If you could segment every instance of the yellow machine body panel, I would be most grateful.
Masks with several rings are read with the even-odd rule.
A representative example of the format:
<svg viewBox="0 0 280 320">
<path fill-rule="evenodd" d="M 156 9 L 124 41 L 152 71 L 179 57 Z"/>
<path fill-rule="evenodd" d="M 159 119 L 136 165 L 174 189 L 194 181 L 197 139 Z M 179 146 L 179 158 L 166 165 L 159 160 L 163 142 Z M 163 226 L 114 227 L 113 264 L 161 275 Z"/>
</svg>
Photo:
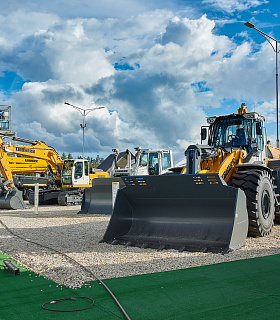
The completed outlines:
<svg viewBox="0 0 280 320">
<path fill-rule="evenodd" d="M 218 173 L 227 183 L 231 179 L 236 171 L 236 165 L 239 164 L 243 163 L 243 159 L 245 158 L 247 154 L 245 150 L 234 150 L 229 154 L 220 149 L 219 149 L 217 153 L 217 157 L 213 160 L 205 160 L 201 163 L 201 167 L 203 169 L 197 173 L 199 174 L 214 173 Z"/>
<path fill-rule="evenodd" d="M 11 170 L 13 174 L 24 174 L 41 173 L 45 173 L 47 170 L 47 161 L 45 160 L 32 158 L 20 157 L 12 156 L 8 156 Z"/>
<path fill-rule="evenodd" d="M 109 173 L 108 172 L 98 171 L 94 171 L 93 173 L 89 174 L 90 187 L 92 184 L 92 180 L 96 178 L 107 178 L 109 177 Z"/>
</svg>

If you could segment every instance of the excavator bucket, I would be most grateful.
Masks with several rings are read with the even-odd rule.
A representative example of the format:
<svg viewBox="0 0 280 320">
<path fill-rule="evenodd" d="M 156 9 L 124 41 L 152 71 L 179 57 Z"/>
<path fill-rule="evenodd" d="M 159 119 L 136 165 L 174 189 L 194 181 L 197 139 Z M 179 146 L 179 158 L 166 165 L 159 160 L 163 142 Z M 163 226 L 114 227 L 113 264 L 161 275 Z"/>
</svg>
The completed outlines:
<svg viewBox="0 0 280 320">
<path fill-rule="evenodd" d="M 245 195 L 242 190 L 227 186 L 223 179 L 217 174 L 189 175 L 171 175 L 127 177 L 123 178 L 126 187 L 118 191 L 112 216 L 103 238 L 100 242 L 106 242 L 110 244 L 119 244 L 127 246 L 148 247 L 156 249 L 175 249 L 182 251 L 220 252 L 225 253 L 240 247 L 245 243 L 248 227 L 248 221 Z"/>
<path fill-rule="evenodd" d="M 123 188 L 125 185 L 122 178 L 117 178 L 97 178 L 92 180 L 92 187 L 84 189 L 81 210 L 77 213 L 86 214 L 112 214 L 112 207 L 113 209 L 112 200 L 112 182 L 119 182 L 119 188 Z"/>
<path fill-rule="evenodd" d="M 15 210 L 20 209 L 26 209 L 27 207 L 23 200 L 23 198 L 22 191 L 20 191 L 16 189 L 10 189 L 10 190 L 3 192 L 5 191 L 0 192 L 0 209 L 11 209 Z"/>
</svg>

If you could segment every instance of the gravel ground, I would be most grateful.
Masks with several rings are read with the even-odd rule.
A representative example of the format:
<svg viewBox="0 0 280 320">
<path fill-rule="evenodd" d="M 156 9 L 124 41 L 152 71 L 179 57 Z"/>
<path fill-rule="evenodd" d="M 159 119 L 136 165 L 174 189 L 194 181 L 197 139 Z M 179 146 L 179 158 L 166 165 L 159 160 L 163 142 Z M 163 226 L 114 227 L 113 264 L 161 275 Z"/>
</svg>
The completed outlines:
<svg viewBox="0 0 280 320">
<path fill-rule="evenodd" d="M 99 244 L 106 230 L 110 217 L 103 215 L 87 215 L 77 214 L 81 206 L 66 207 L 54 206 L 40 206 L 38 216 L 34 212 L 34 208 L 14 211 L 10 210 L 0 210 L 0 220 L 16 234 L 22 237 L 52 248 L 68 255 L 86 267 L 102 279 L 119 277 L 201 266 L 230 261 L 270 255 L 280 253 L 280 225 L 274 226 L 273 231 L 269 236 L 262 238 L 248 238 L 244 247 L 224 255 L 220 254 L 180 252 L 173 250 L 164 250 L 160 251 L 115 245 L 109 245 L 105 243 Z M 9 255 L 21 265 L 38 274 L 54 281 L 60 285 L 64 285 L 72 288 L 80 287 L 85 283 L 95 279 L 81 267 L 55 252 L 18 238 L 11 234 L 0 224 L 0 251 Z"/>
</svg>

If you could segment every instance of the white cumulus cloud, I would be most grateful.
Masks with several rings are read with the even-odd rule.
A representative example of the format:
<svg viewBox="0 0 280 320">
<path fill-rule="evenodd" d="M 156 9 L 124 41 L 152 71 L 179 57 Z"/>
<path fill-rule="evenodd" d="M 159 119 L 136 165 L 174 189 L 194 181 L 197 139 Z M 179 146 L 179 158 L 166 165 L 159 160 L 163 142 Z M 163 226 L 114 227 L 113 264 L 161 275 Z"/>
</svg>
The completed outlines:
<svg viewBox="0 0 280 320">
<path fill-rule="evenodd" d="M 258 101 L 262 100 L 272 101 L 274 93 L 270 87 L 271 75 L 269 69 L 273 64 L 273 53 L 268 44 L 263 44 L 257 52 L 253 52 L 251 43 L 245 42 L 238 44 L 232 39 L 215 33 L 215 22 L 204 15 L 197 19 L 189 17 L 182 17 L 169 10 L 157 10 L 144 12 L 122 19 L 116 18 L 104 19 L 88 17 L 67 19 L 51 13 L 32 12 L 29 18 L 29 28 L 24 11 L 19 10 L 6 16 L 5 29 L 0 32 L 0 72 L 13 71 L 19 75 L 26 81 L 21 90 L 5 100 L 12 105 L 12 118 L 13 128 L 21 137 L 42 140 L 51 145 L 60 152 L 82 154 L 82 132 L 80 126 L 82 115 L 76 110 L 64 104 L 65 101 L 82 108 L 105 107 L 87 115 L 85 133 L 85 154 L 109 154 L 112 148 L 131 149 L 136 146 L 180 149 L 185 148 L 186 144 L 200 142 L 200 126 L 205 124 L 206 110 L 219 107 L 225 99 Z M 13 35 L 12 45 L 8 43 L 8 33 Z M 20 24 L 24 20 L 26 29 L 21 32 Z M 266 60 L 266 67 L 261 63 Z M 16 24 L 15 16 L 20 23 Z"/>
</svg>

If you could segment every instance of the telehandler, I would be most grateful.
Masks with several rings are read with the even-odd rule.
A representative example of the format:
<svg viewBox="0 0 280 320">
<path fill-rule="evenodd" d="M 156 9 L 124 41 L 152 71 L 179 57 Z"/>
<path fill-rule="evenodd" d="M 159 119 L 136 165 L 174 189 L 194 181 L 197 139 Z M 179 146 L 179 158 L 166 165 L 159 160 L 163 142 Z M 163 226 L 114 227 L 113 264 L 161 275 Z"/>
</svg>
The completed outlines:
<svg viewBox="0 0 280 320">
<path fill-rule="evenodd" d="M 123 177 L 125 187 L 118 191 L 112 216 L 102 241 L 112 244 L 118 244 L 161 249 L 174 249 L 192 251 L 228 252 L 242 246 L 245 242 L 247 236 L 265 236 L 271 232 L 275 219 L 279 221 L 280 183 L 280 150 L 266 142 L 265 118 L 255 112 L 247 112 L 247 107 L 243 103 L 237 113 L 223 116 L 208 117 L 207 121 L 210 126 L 201 128 L 201 141 L 208 139 L 207 145 L 190 145 L 185 152 L 187 165 L 178 176 L 174 174 L 159 176 Z"/>
</svg>

